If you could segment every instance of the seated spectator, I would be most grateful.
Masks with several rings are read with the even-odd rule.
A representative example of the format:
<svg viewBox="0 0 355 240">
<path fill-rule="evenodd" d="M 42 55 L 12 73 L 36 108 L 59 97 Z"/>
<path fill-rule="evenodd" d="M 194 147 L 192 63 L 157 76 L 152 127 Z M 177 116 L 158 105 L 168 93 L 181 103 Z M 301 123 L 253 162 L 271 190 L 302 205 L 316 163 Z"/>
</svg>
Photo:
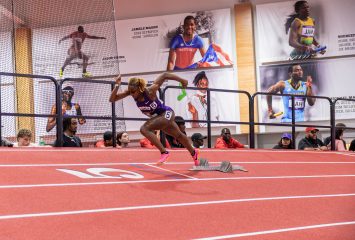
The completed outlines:
<svg viewBox="0 0 355 240">
<path fill-rule="evenodd" d="M 116 139 L 117 143 L 117 148 L 127 148 L 129 143 L 130 143 L 130 141 L 129 136 L 127 132 L 122 131 L 122 132 L 117 133 Z"/>
<path fill-rule="evenodd" d="M 305 150 L 312 151 L 316 150 L 327 151 L 328 149 L 325 145 L 321 140 L 317 138 L 317 134 L 319 131 L 320 130 L 313 127 L 307 127 L 305 130 L 306 134 L 305 138 L 301 139 L 298 145 L 298 149 L 301 150 Z"/>
<path fill-rule="evenodd" d="M 185 148 L 179 141 L 172 136 L 168 135 L 166 135 L 166 138 L 172 148 Z M 185 120 L 180 116 L 175 116 L 175 122 L 178 126 L 181 132 L 185 134 L 186 136 L 186 132 L 185 130 L 186 128 L 185 124 Z"/>
<path fill-rule="evenodd" d="M 154 144 L 150 142 L 149 139 L 145 138 L 144 138 L 140 140 L 140 144 L 142 148 L 156 148 L 156 146 L 152 145 Z M 160 131 L 155 131 L 155 133 L 157 136 L 160 141 Z M 171 148 L 171 147 L 168 141 L 166 139 L 166 148 Z"/>
<path fill-rule="evenodd" d="M 28 129 L 20 129 L 17 135 L 17 143 L 16 141 L 13 145 L 13 147 L 38 147 L 38 144 L 32 143 L 31 142 L 32 136 L 32 132 Z"/>
<path fill-rule="evenodd" d="M 283 133 L 281 138 L 277 145 L 274 146 L 273 149 L 294 149 L 293 142 L 292 143 L 292 138 L 291 134 L 287 133 Z"/>
<path fill-rule="evenodd" d="M 347 151 L 346 147 L 346 143 L 343 139 L 343 135 L 344 129 L 336 129 L 335 136 L 335 151 Z M 331 143 L 330 143 L 327 145 L 328 149 L 331 149 Z"/>
<path fill-rule="evenodd" d="M 353 140 L 352 140 L 350 144 L 349 151 L 355 151 L 355 139 Z"/>
<path fill-rule="evenodd" d="M 207 137 L 202 135 L 203 134 L 198 133 L 194 133 L 191 137 L 192 142 L 192 146 L 195 148 L 204 148 L 204 139 L 208 138 Z"/>
<path fill-rule="evenodd" d="M 82 147 L 82 143 L 80 138 L 76 136 L 75 136 L 77 129 L 78 124 L 78 120 L 75 118 L 65 118 L 63 121 L 63 140 L 62 144 L 57 140 L 55 141 L 54 146 L 59 147 L 61 146 L 66 147 Z"/>
<path fill-rule="evenodd" d="M 244 145 L 238 141 L 231 137 L 231 134 L 229 129 L 227 128 L 223 128 L 221 132 L 221 137 L 217 138 L 215 145 L 215 148 L 225 149 L 226 148 L 245 148 L 245 145 Z"/>
<path fill-rule="evenodd" d="M 344 139 L 343 138 L 343 134 L 345 130 L 344 128 L 346 128 L 346 125 L 342 123 L 337 123 L 335 127 L 336 127 L 335 135 L 336 143 L 335 150 L 339 151 L 343 151 L 346 150 L 346 143 Z M 330 150 L 331 146 L 331 136 L 325 138 L 324 143 Z M 344 146 L 336 146 L 341 144 L 336 142 L 340 142 L 336 140 L 341 140 Z M 343 149 L 345 150 L 337 150 L 338 148 Z"/>
<path fill-rule="evenodd" d="M 0 144 L 1 147 L 13 147 L 13 143 L 8 140 L 4 138 L 2 138 Z"/>
<path fill-rule="evenodd" d="M 95 147 L 103 148 L 106 147 L 112 147 L 113 145 L 113 135 L 111 131 L 106 131 L 103 135 L 103 139 L 99 141 L 95 144 Z"/>
</svg>

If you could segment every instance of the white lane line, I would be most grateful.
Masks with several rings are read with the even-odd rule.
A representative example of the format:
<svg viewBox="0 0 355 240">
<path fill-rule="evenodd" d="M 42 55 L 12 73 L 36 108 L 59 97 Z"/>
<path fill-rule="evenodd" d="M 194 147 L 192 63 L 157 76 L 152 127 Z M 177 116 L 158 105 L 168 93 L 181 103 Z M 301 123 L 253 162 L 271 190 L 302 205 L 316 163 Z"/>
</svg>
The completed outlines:
<svg viewBox="0 0 355 240">
<path fill-rule="evenodd" d="M 351 221 L 349 222 L 343 222 L 329 223 L 325 224 L 313 225 L 297 227 L 280 229 L 271 230 L 255 232 L 244 233 L 228 235 L 218 236 L 216 236 L 204 238 L 194 239 L 197 240 L 212 240 L 223 239 L 234 238 L 252 236 L 268 234 L 279 233 L 284 232 L 295 231 L 311 229 L 321 228 L 339 226 L 347 225 L 351 225 L 355 224 L 355 221 Z"/>
<path fill-rule="evenodd" d="M 180 175 L 186 177 L 186 178 L 195 179 L 199 179 L 191 176 L 190 176 L 180 173 L 170 170 L 159 167 L 155 165 L 149 164 L 143 164 L 150 167 L 156 168 L 160 170 L 172 173 L 176 175 Z"/>
<path fill-rule="evenodd" d="M 156 164 L 153 162 L 130 162 L 110 163 L 106 163 L 102 162 L 104 163 L 69 163 L 47 164 L 0 164 L 0 167 L 47 167 L 70 166 L 105 166 L 126 165 L 135 165 Z M 231 161 L 231 163 L 236 164 L 355 164 L 355 162 L 348 162 L 350 161 L 342 162 L 321 162 L 301 161 L 294 162 L 286 161 L 273 161 L 269 162 L 247 161 L 245 162 L 241 161 L 235 162 Z M 169 163 L 165 163 L 165 165 L 192 165 L 192 163 L 190 162 L 167 162 Z M 214 162 L 212 161 L 208 163 L 215 164 L 220 164 L 220 162 Z"/>
<path fill-rule="evenodd" d="M 213 178 L 181 179 L 171 179 L 149 180 L 140 180 L 124 181 L 118 182 L 120 181 L 100 182 L 93 182 L 77 183 L 79 182 L 71 183 L 60 183 L 38 184 L 32 184 L 10 185 L 0 185 L 0 189 L 28 188 L 43 187 L 58 187 L 79 186 L 102 185 L 126 184 L 152 183 L 174 182 L 187 181 L 192 181 L 190 182 L 199 181 L 213 181 L 236 180 L 258 180 L 281 179 L 301 179 L 324 178 L 338 178 L 355 177 L 355 175 L 310 175 L 306 176 L 280 176 L 258 177 L 235 177 Z"/>
<path fill-rule="evenodd" d="M 235 203 L 242 202 L 265 201 L 279 200 L 300 199 L 330 198 L 341 197 L 354 197 L 355 193 L 349 193 L 345 194 L 338 194 L 316 195 L 310 195 L 288 196 L 275 197 L 253 198 L 240 199 L 222 200 L 213 201 L 195 202 L 180 203 L 170 204 L 146 205 L 138 206 L 124 207 L 110 208 L 92 209 L 72 211 L 49 212 L 41 213 L 20 214 L 10 215 L 0 215 L 0 220 L 12 219 L 23 218 L 40 217 L 51 216 L 72 215 L 77 214 L 98 213 L 103 212 L 126 211 L 131 210 L 152 209 L 163 208 L 180 207 L 191 206 L 196 206 L 216 204 Z"/>
</svg>

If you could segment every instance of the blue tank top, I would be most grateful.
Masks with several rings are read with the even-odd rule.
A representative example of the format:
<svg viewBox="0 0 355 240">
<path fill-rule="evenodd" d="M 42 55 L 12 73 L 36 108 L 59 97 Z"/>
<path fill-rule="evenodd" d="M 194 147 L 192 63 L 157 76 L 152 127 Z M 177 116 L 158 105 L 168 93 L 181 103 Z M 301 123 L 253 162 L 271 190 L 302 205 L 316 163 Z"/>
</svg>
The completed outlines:
<svg viewBox="0 0 355 240">
<path fill-rule="evenodd" d="M 285 88 L 283 92 L 283 94 L 289 94 L 296 95 L 295 99 L 294 97 L 294 101 L 295 107 L 294 105 L 295 113 L 295 122 L 305 121 L 304 120 L 304 111 L 306 98 L 304 97 L 296 97 L 299 96 L 305 96 L 307 91 L 307 89 L 306 82 L 300 82 L 300 86 L 296 89 L 293 88 L 291 84 L 291 80 L 290 79 L 283 82 L 285 82 Z M 292 122 L 292 100 L 290 96 L 283 96 L 282 99 L 283 99 L 284 113 L 281 122 Z"/>
<path fill-rule="evenodd" d="M 163 105 L 159 99 L 157 97 L 155 100 L 151 100 L 148 95 L 146 91 L 143 92 L 144 100 L 145 101 L 136 101 L 137 108 L 138 107 L 141 111 L 141 112 L 149 117 L 153 117 L 159 115 L 167 111 L 172 111 L 172 109 L 168 106 Z"/>
</svg>

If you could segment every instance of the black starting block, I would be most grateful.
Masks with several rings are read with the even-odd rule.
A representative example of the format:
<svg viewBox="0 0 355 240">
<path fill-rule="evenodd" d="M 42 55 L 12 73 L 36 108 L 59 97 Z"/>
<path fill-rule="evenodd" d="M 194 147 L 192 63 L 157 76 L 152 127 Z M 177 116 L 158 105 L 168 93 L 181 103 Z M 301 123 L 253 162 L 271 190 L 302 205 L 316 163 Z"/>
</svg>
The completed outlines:
<svg viewBox="0 0 355 240">
<path fill-rule="evenodd" d="M 237 165 L 232 166 L 231 162 L 227 161 L 222 161 L 220 165 L 221 166 L 210 166 L 208 160 L 206 159 L 200 159 L 199 162 L 199 166 L 195 166 L 191 169 L 189 170 L 196 171 L 218 171 L 226 173 L 231 173 L 235 170 L 243 171 L 244 172 L 248 172 L 248 170 L 247 170 L 241 166 Z"/>
</svg>

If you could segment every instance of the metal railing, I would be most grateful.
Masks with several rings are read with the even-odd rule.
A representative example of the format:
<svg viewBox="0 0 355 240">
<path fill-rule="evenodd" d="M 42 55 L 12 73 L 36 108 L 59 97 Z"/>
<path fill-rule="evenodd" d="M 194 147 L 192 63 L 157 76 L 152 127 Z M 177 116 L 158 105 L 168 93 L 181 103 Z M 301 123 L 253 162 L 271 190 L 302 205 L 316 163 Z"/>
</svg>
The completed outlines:
<svg viewBox="0 0 355 240">
<path fill-rule="evenodd" d="M 339 101 L 355 101 L 355 99 L 337 98 L 332 101 L 331 98 L 323 96 L 303 96 L 288 94 L 277 94 L 273 93 L 257 92 L 252 95 L 249 92 L 241 90 L 234 90 L 207 88 L 186 87 L 189 90 L 206 90 L 207 94 L 207 120 L 184 120 L 187 122 L 207 123 L 207 127 L 208 147 L 211 148 L 211 124 L 230 124 L 249 125 L 249 142 L 250 148 L 255 148 L 255 126 L 259 125 L 270 126 L 286 126 L 292 128 L 292 139 L 294 143 L 296 127 L 313 127 L 330 129 L 331 133 L 331 149 L 334 150 L 335 146 L 335 133 L 336 129 L 335 124 L 335 104 Z M 82 78 L 67 78 L 63 80 L 57 80 L 52 77 L 48 76 L 25 74 L 10 73 L 0 72 L 0 86 L 1 84 L 1 76 L 22 77 L 33 80 L 33 78 L 50 80 L 55 86 L 55 97 L 56 113 L 54 114 L 9 113 L 7 112 L 3 112 L 1 108 L 1 90 L 0 93 L 0 126 L 1 124 L 1 116 L 28 117 L 54 117 L 56 120 L 56 137 L 59 142 L 62 143 L 63 137 L 63 119 L 70 117 L 83 117 L 86 119 L 100 119 L 111 120 L 113 136 L 116 136 L 116 120 L 131 121 L 146 121 L 147 118 L 116 117 L 115 103 L 111 103 L 111 116 L 94 116 L 90 115 L 74 116 L 63 116 L 61 109 L 62 95 L 61 89 L 63 84 L 66 82 L 82 82 L 111 85 L 111 92 L 114 87 L 115 82 L 101 80 Z M 237 121 L 217 121 L 211 120 L 211 92 L 221 92 L 239 94 L 245 95 L 248 99 L 249 105 L 249 122 Z M 292 119 L 291 123 L 275 123 L 255 122 L 254 110 L 255 98 L 261 95 L 267 95 L 283 97 L 290 97 L 292 102 Z M 323 99 L 329 101 L 330 116 L 329 125 L 315 125 L 296 123 L 294 103 L 295 103 L 295 97 L 300 98 L 308 98 Z M 159 90 L 159 95 L 164 104 L 167 89 L 181 89 L 181 87 L 175 86 L 167 86 Z M 343 129 L 348 129 L 355 130 L 353 127 L 343 127 Z M 116 137 L 112 140 L 115 147 L 116 145 Z M 0 127 L 0 141 L 2 138 L 2 131 Z M 127 85 L 124 81 L 121 85 Z"/>
</svg>

